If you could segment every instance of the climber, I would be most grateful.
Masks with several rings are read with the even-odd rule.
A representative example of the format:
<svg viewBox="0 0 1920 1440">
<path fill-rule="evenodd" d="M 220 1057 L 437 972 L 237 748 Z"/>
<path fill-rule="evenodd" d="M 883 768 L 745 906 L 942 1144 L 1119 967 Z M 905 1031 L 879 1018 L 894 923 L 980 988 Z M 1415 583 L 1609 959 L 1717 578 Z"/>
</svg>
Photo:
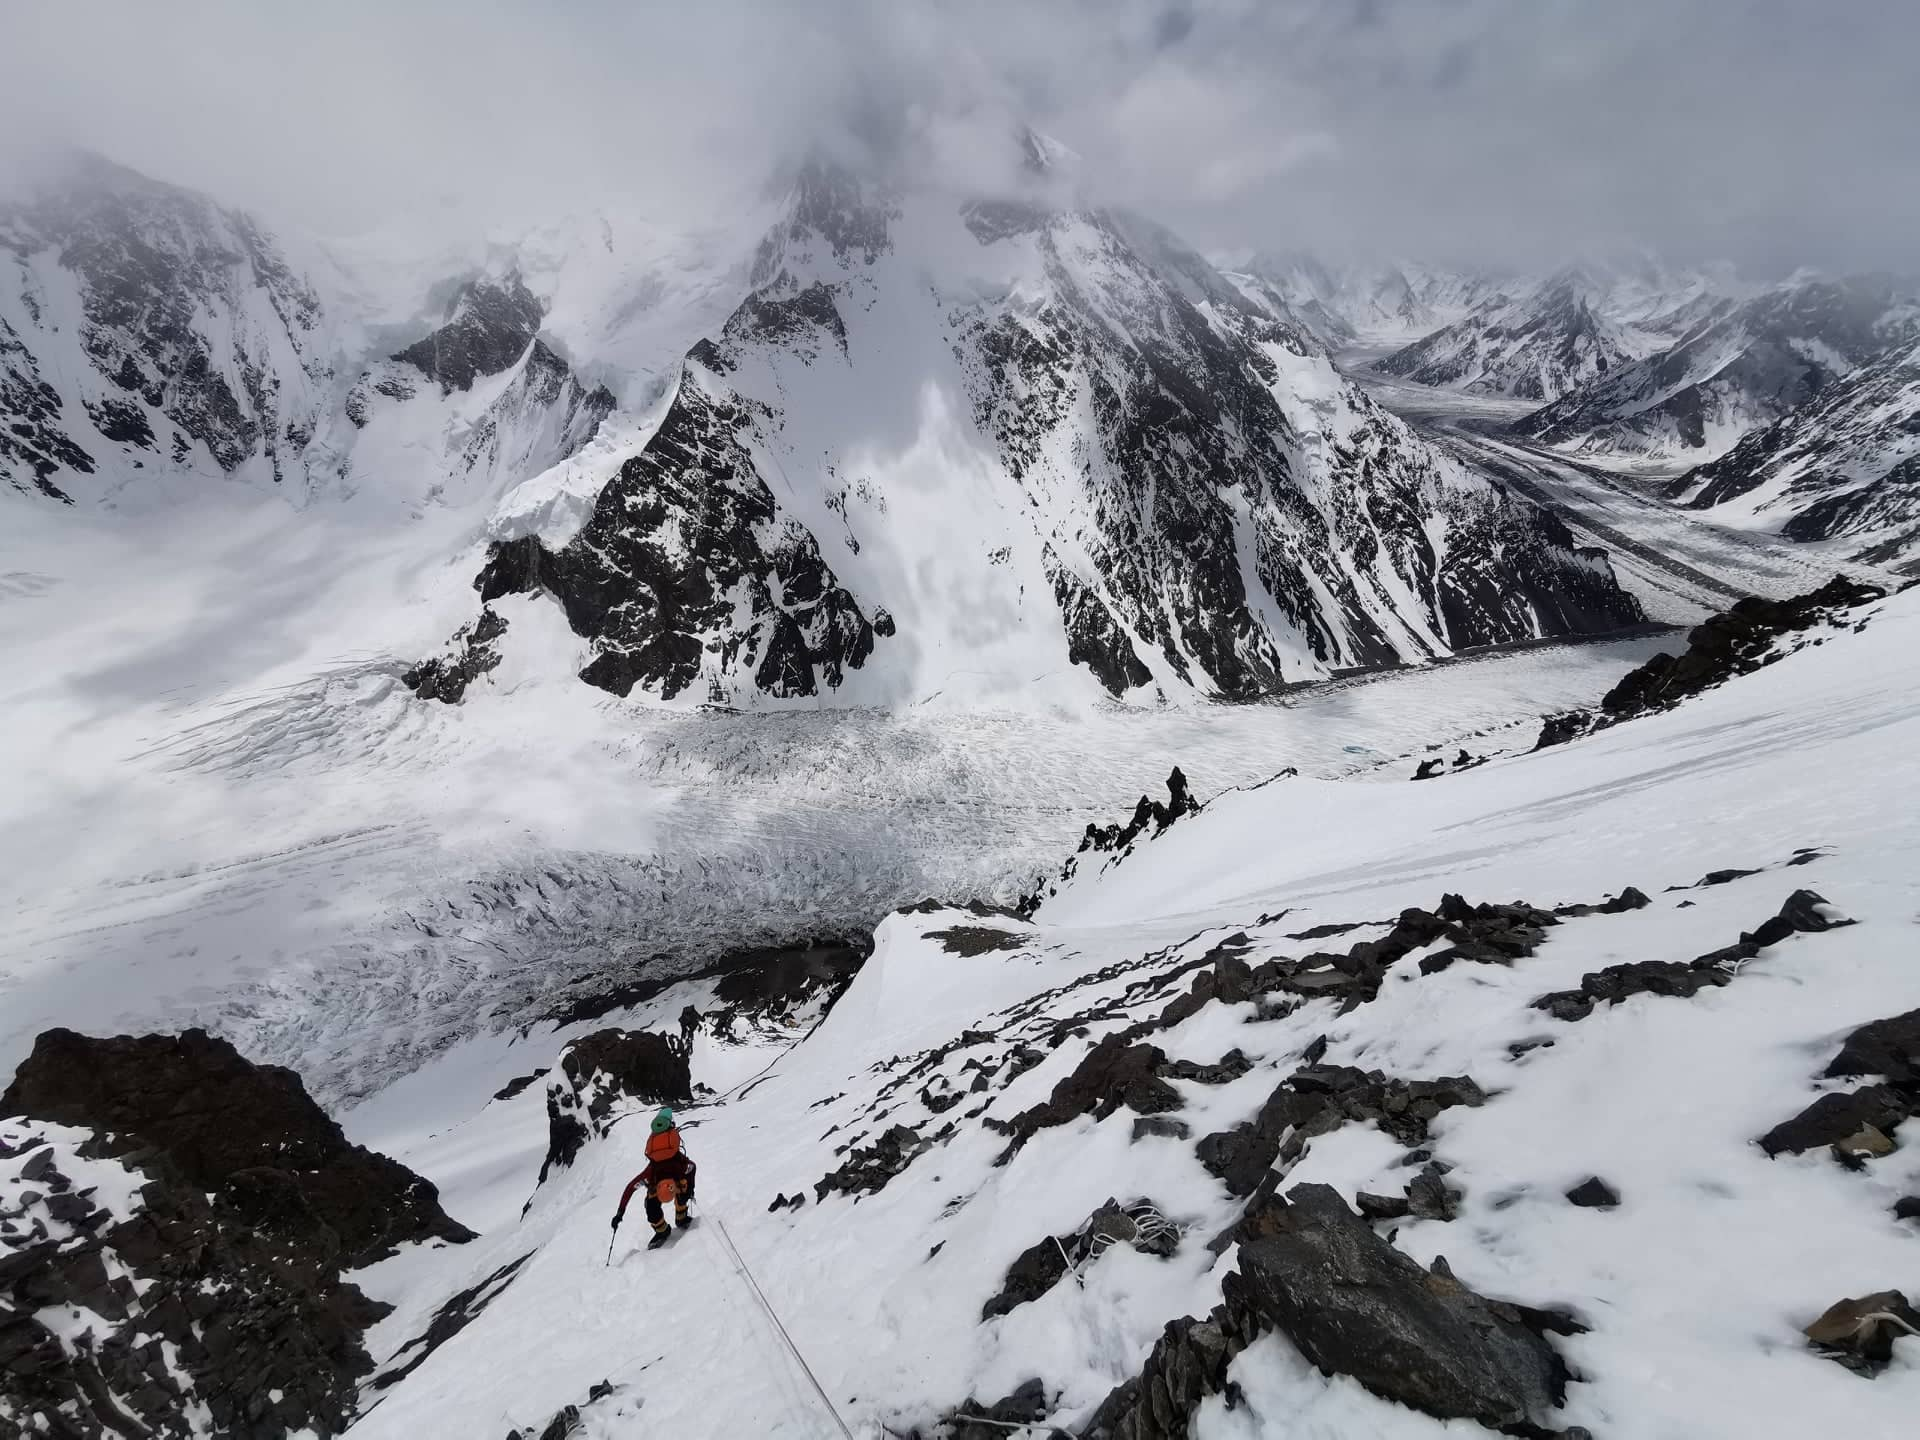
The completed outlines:
<svg viewBox="0 0 1920 1440">
<path fill-rule="evenodd" d="M 693 1005 L 688 1004 L 679 1015 L 679 1024 L 683 1047 L 690 1047 L 691 1038 L 699 1026 L 703 1017 Z"/>
<path fill-rule="evenodd" d="M 663 1204 L 670 1201 L 674 1206 L 676 1227 L 683 1229 L 693 1223 L 686 1207 L 694 1195 L 696 1165 L 684 1150 L 672 1110 L 663 1106 L 653 1118 L 646 1147 L 648 1166 L 626 1185 L 611 1225 L 617 1231 L 634 1191 L 645 1186 L 645 1213 L 655 1232 L 648 1248 L 657 1248 L 666 1243 L 672 1233 L 664 1219 Z"/>
</svg>

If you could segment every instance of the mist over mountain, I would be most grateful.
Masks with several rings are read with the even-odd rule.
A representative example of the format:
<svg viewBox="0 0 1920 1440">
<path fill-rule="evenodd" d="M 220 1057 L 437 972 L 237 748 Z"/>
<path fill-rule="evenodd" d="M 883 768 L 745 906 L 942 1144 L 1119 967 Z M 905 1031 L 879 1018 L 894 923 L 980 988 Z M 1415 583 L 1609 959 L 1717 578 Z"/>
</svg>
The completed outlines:
<svg viewBox="0 0 1920 1440">
<path fill-rule="evenodd" d="M 1073 1436 L 1076 1440 L 1897 1435 L 1920 1406 L 1914 876 L 1920 865 L 1920 212 L 1910 6 L 1575 0 L 1143 0 L 331 5 L 25 0 L 0 14 L 0 1353 L 0 1436 L 312 1439 Z"/>
</svg>

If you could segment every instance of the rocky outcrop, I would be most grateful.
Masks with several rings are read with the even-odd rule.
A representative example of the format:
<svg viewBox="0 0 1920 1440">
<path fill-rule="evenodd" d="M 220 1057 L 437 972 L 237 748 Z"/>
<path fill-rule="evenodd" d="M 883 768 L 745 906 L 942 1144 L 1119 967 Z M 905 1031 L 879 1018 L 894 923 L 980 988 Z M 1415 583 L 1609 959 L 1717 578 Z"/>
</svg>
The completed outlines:
<svg viewBox="0 0 1920 1440">
<path fill-rule="evenodd" d="M 1659 653 L 1622 678 L 1602 700 L 1598 712 L 1573 712 L 1548 718 L 1535 748 L 1543 748 L 1643 715 L 1669 709 L 1683 701 L 1781 658 L 1783 639 L 1819 626 L 1847 624 L 1850 610 L 1885 597 L 1887 590 L 1837 575 L 1820 588 L 1786 600 L 1747 597 L 1689 632 L 1687 649 L 1678 656 Z"/>
<path fill-rule="evenodd" d="M 478 277 L 460 286 L 448 303 L 443 324 L 427 336 L 395 354 L 393 360 L 414 366 L 447 390 L 468 390 L 479 377 L 497 374 L 511 367 L 534 341 L 545 310 L 517 272 L 499 278 Z"/>
<path fill-rule="evenodd" d="M 693 1097 L 687 1045 L 665 1034 L 608 1028 L 570 1042 L 547 1077 L 546 1093 L 550 1144 L 538 1179 L 543 1184 L 553 1170 L 570 1166 L 587 1141 L 604 1137 L 616 1122 L 653 1105 L 686 1103 Z"/>
<path fill-rule="evenodd" d="M 624 697 L 637 687 L 669 700 L 705 681 L 702 697 L 725 701 L 742 682 L 775 697 L 811 696 L 836 687 L 873 654 L 877 627 L 824 561 L 814 535 L 787 514 L 756 470 L 747 445 L 753 414 L 717 392 L 710 364 L 726 363 L 710 348 L 691 357 L 679 393 L 645 451 L 629 460 L 602 493 L 586 526 L 560 551 L 548 551 L 536 536 L 495 545 L 475 584 L 484 603 L 511 593 L 546 593 L 560 603 L 574 632 L 593 641 L 596 653 L 580 678 Z"/>
<path fill-rule="evenodd" d="M 1010 1136 L 1010 1143 L 997 1163 L 1003 1163 L 1039 1130 L 1064 1124 L 1083 1114 L 1102 1120 L 1124 1106 L 1146 1117 L 1178 1109 L 1184 1104 L 1179 1092 L 1160 1075 L 1167 1058 L 1157 1046 L 1129 1043 L 1121 1034 L 1104 1036 L 1066 1078 L 1058 1082 L 1046 1101 L 1018 1114 L 1009 1122 L 986 1122 Z"/>
<path fill-rule="evenodd" d="M 362 1335 L 386 1310 L 341 1276 L 407 1242 L 471 1238 L 441 1210 L 433 1186 L 388 1158 L 348 1144 L 290 1071 L 251 1065 L 224 1043 L 199 1032 L 99 1040 L 53 1030 L 43 1035 L 0 1102 L 0 1246 L 0 1432 L 85 1436 L 210 1433 L 262 1440 L 295 1434 L 339 1435 L 355 1415 L 360 1381 L 373 1369 Z M 72 1315 L 57 1338 L 44 1321 L 49 1313 Z"/>
<path fill-rule="evenodd" d="M 458 704 L 471 684 L 497 667 L 501 657 L 497 642 L 507 629 L 507 622 L 489 607 L 483 607 L 480 618 L 456 630 L 446 654 L 420 662 L 402 674 L 402 683 L 422 698 Z"/>
<path fill-rule="evenodd" d="M 1578 1329 L 1566 1317 L 1481 1297 L 1455 1278 L 1442 1260 L 1426 1271 L 1381 1237 L 1329 1187 L 1303 1184 L 1281 1199 L 1262 1194 L 1237 1229 L 1239 1267 L 1223 1281 L 1223 1303 L 1204 1319 L 1184 1318 L 1169 1324 L 1137 1376 L 1113 1390 L 1080 1433 L 1088 1440 L 1185 1440 L 1200 1402 L 1221 1395 L 1231 1410 L 1242 1400 L 1228 1373 L 1234 1358 L 1256 1340 L 1277 1330 L 1323 1372 L 1349 1376 L 1376 1394 L 1441 1419 L 1472 1419 L 1492 1430 L 1535 1436 L 1585 1436 L 1585 1431 L 1551 1429 L 1550 1413 L 1562 1402 L 1570 1373 L 1542 1332 Z"/>
<path fill-rule="evenodd" d="M 1895 1147 L 1892 1135 L 1905 1119 L 1920 1113 L 1920 1011 L 1912 1011 L 1865 1024 L 1851 1033 L 1822 1075 L 1827 1079 L 1879 1076 L 1882 1082 L 1820 1096 L 1801 1113 L 1768 1131 L 1759 1142 L 1770 1156 L 1830 1147 L 1841 1161 L 1852 1166 L 1891 1152 Z"/>
<path fill-rule="evenodd" d="M 1235 1195 L 1251 1195 L 1277 1162 L 1297 1159 L 1312 1138 L 1353 1122 L 1372 1122 L 1409 1148 L 1426 1140 L 1428 1124 L 1444 1110 L 1457 1105 L 1478 1106 L 1486 1097 L 1476 1082 L 1465 1076 L 1409 1081 L 1344 1066 L 1316 1064 L 1298 1068 L 1275 1088 L 1252 1121 L 1204 1137 L 1195 1148 L 1201 1163 Z"/>
<path fill-rule="evenodd" d="M 93 1153 L 117 1157 L 158 1151 L 192 1184 L 219 1197 L 236 1214 L 294 1244 L 334 1257 L 341 1268 L 355 1268 L 390 1255 L 399 1244 L 429 1240 L 463 1241 L 472 1235 L 442 1211 L 435 1186 L 389 1158 L 348 1142 L 337 1124 L 307 1094 L 298 1075 L 282 1067 L 253 1065 L 227 1042 L 197 1029 L 180 1034 L 95 1038 L 58 1028 L 42 1033 L 0 1100 L 0 1112 L 93 1130 Z"/>
<path fill-rule="evenodd" d="M 1587 1018 L 1598 1004 L 1616 1004 L 1632 996 L 1646 994 L 1683 998 L 1731 983 L 1760 951 L 1798 932 L 1816 933 L 1855 923 L 1832 912 L 1825 899 L 1811 890 L 1799 889 L 1790 894 L 1779 911 L 1732 944 L 1685 962 L 1653 960 L 1623 963 L 1585 974 L 1578 989 L 1548 993 L 1535 1000 L 1534 1005 L 1569 1023 Z"/>
<path fill-rule="evenodd" d="M 1441 1419 L 1470 1419 L 1492 1429 L 1542 1424 L 1563 1399 L 1567 1368 L 1524 1311 L 1476 1295 L 1441 1266 L 1426 1271 L 1377 1235 L 1329 1186 L 1301 1185 L 1255 1219 L 1240 1244 L 1238 1273 L 1227 1281 L 1228 1304 L 1250 1309 L 1286 1335 L 1310 1361 L 1326 1372 L 1350 1376 L 1375 1393 Z"/>
<path fill-rule="evenodd" d="M 853 1195 L 876 1193 L 911 1163 L 913 1159 L 930 1148 L 932 1143 L 907 1126 L 898 1123 L 883 1132 L 868 1146 L 850 1148 L 843 1164 L 815 1183 L 815 1198 L 822 1201 L 829 1194 L 838 1192 Z"/>
</svg>

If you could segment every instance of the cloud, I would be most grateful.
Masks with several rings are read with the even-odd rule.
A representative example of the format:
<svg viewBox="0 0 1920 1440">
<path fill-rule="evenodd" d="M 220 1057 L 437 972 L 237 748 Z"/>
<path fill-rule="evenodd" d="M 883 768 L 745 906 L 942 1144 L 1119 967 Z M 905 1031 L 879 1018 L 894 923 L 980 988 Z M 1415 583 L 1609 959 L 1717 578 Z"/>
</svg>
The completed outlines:
<svg viewBox="0 0 1920 1440">
<path fill-rule="evenodd" d="M 0 132 L 93 146 L 124 162 L 310 227 L 348 229 L 441 206 L 531 219 L 616 197 L 666 219 L 697 220 L 752 192 L 807 146 L 822 144 L 959 183 L 988 183 L 1012 161 L 1006 136 L 1025 119 L 1076 149 L 1094 192 L 1152 214 L 1199 243 L 1543 263 L 1641 242 L 1687 257 L 1726 254 L 1750 265 L 1920 268 L 1920 93 L 1909 74 L 1920 40 L 1920 6 L 1889 0 L 1815 6 L 1788 0 L 974 0 L 708 0 L 698 5 L 589 0 L 335 0 L 318 7 L 245 0 L 14 0 L 0 12 Z"/>
</svg>

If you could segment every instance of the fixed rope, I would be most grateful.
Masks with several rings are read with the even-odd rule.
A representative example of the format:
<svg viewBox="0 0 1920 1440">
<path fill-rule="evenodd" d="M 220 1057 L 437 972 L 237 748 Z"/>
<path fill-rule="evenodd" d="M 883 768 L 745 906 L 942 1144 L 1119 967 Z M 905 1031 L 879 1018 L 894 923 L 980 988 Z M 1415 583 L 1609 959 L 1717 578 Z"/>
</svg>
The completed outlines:
<svg viewBox="0 0 1920 1440">
<path fill-rule="evenodd" d="M 723 1220 L 714 1214 L 713 1219 L 718 1233 L 734 1264 L 756 1298 L 835 1423 L 845 1440 L 854 1440 L 852 1432 L 798 1348 L 735 1246 Z"/>
</svg>

